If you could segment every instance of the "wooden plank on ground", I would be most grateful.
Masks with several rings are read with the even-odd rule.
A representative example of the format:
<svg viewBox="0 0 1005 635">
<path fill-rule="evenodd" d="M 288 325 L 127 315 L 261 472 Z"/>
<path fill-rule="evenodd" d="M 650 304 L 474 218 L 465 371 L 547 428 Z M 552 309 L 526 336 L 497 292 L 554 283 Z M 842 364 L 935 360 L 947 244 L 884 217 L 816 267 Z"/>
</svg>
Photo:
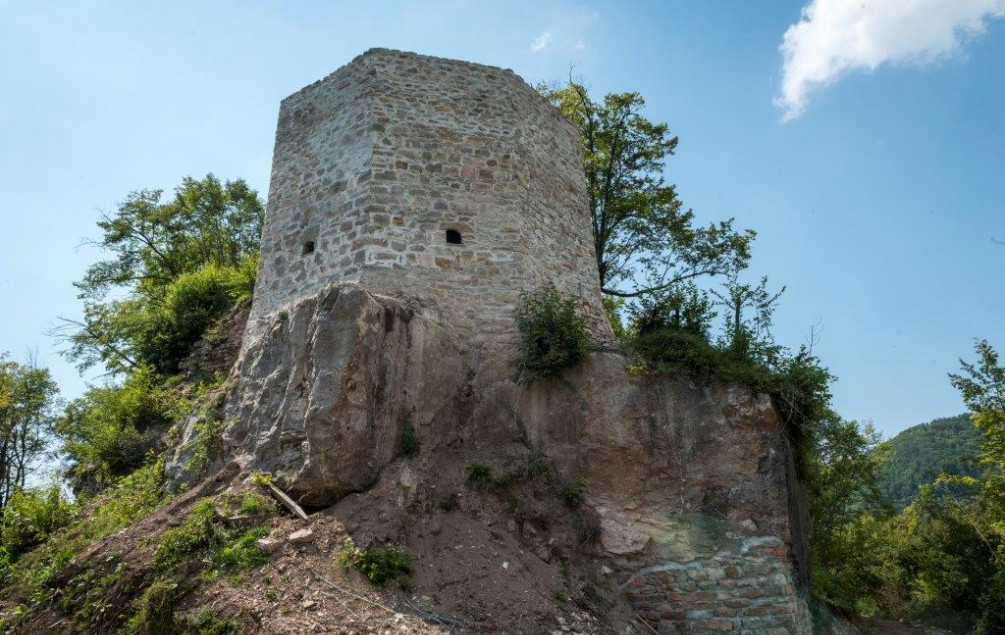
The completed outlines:
<svg viewBox="0 0 1005 635">
<path fill-rule="evenodd" d="M 302 508 L 290 497 L 272 483 L 268 483 L 267 486 L 274 497 L 280 502 L 294 515 L 303 520 L 308 520 L 308 516 Z"/>
</svg>

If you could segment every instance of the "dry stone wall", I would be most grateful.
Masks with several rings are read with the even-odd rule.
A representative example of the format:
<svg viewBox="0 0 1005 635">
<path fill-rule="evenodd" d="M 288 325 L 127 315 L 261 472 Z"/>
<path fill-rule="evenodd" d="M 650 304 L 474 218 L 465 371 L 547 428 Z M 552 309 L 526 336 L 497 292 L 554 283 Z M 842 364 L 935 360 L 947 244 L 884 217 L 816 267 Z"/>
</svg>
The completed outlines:
<svg viewBox="0 0 1005 635">
<path fill-rule="evenodd" d="M 552 281 L 561 291 L 581 296 L 593 330 L 602 337 L 610 331 L 601 309 L 578 130 L 511 70 L 374 48 L 326 78 L 282 101 L 259 276 L 250 328 L 251 335 L 259 334 L 267 319 L 331 281 L 359 282 L 376 292 L 408 299 L 425 315 L 471 335 L 474 342 L 506 342 L 514 336 L 512 312 L 520 292 Z M 459 233 L 460 243 L 447 242 L 447 231 Z"/>
</svg>

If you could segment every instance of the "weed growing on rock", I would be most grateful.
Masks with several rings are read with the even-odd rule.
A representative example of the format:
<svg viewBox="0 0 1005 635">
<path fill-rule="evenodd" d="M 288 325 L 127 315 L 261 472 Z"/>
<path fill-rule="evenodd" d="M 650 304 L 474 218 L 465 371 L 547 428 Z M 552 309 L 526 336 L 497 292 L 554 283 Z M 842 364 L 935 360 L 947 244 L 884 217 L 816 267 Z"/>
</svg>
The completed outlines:
<svg viewBox="0 0 1005 635">
<path fill-rule="evenodd" d="M 421 444 L 417 436 L 413 425 L 410 420 L 404 424 L 402 435 L 402 452 L 405 456 L 410 458 L 419 454 Z"/>
<path fill-rule="evenodd" d="M 561 495 L 564 504 L 570 509 L 576 509 L 580 507 L 585 500 L 586 483 L 582 476 L 577 476 L 573 481 L 567 484 L 562 488 Z"/>
<path fill-rule="evenodd" d="M 261 472 L 254 472 L 251 476 L 251 483 L 259 487 L 267 487 L 274 482 L 273 474 Z"/>
<path fill-rule="evenodd" d="M 474 464 L 466 466 L 466 470 L 468 475 L 468 480 L 478 486 L 487 486 L 493 483 L 493 477 L 491 467 L 481 464 Z"/>
</svg>

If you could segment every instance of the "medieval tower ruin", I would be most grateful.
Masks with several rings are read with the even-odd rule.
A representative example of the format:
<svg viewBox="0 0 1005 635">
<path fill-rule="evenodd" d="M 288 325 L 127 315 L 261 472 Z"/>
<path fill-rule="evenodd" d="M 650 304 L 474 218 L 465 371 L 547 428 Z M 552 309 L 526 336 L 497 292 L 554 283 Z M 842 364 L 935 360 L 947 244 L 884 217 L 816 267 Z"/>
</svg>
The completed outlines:
<svg viewBox="0 0 1005 635">
<path fill-rule="evenodd" d="M 374 292 L 409 299 L 426 315 L 455 327 L 478 343 L 505 340 L 514 334 L 512 312 L 520 293 L 552 281 L 560 291 L 581 297 L 593 331 L 605 332 L 609 328 L 602 313 L 578 129 L 511 70 L 384 49 L 371 49 L 327 77 L 284 99 L 280 108 L 258 279 L 248 332 L 253 337 L 277 313 L 332 281 L 358 282 Z"/>
</svg>

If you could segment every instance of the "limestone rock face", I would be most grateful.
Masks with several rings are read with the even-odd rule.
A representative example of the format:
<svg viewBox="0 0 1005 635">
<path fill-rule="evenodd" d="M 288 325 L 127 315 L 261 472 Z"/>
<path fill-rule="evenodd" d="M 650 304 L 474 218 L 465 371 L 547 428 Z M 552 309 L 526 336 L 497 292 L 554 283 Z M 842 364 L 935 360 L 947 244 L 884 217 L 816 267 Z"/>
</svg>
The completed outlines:
<svg viewBox="0 0 1005 635">
<path fill-rule="evenodd" d="M 247 345 L 235 369 L 237 382 L 224 411 L 229 426 L 225 435 L 226 454 L 238 458 L 247 470 L 269 472 L 279 477 L 294 498 L 307 505 L 327 505 L 350 493 L 364 490 L 376 480 L 381 469 L 399 454 L 405 426 L 422 427 L 433 421 L 452 421 L 454 398 L 464 377 L 461 354 L 443 328 L 415 314 L 401 302 L 372 295 L 358 286 L 333 284 L 294 305 L 288 314 L 281 315 L 263 335 Z"/>
</svg>

